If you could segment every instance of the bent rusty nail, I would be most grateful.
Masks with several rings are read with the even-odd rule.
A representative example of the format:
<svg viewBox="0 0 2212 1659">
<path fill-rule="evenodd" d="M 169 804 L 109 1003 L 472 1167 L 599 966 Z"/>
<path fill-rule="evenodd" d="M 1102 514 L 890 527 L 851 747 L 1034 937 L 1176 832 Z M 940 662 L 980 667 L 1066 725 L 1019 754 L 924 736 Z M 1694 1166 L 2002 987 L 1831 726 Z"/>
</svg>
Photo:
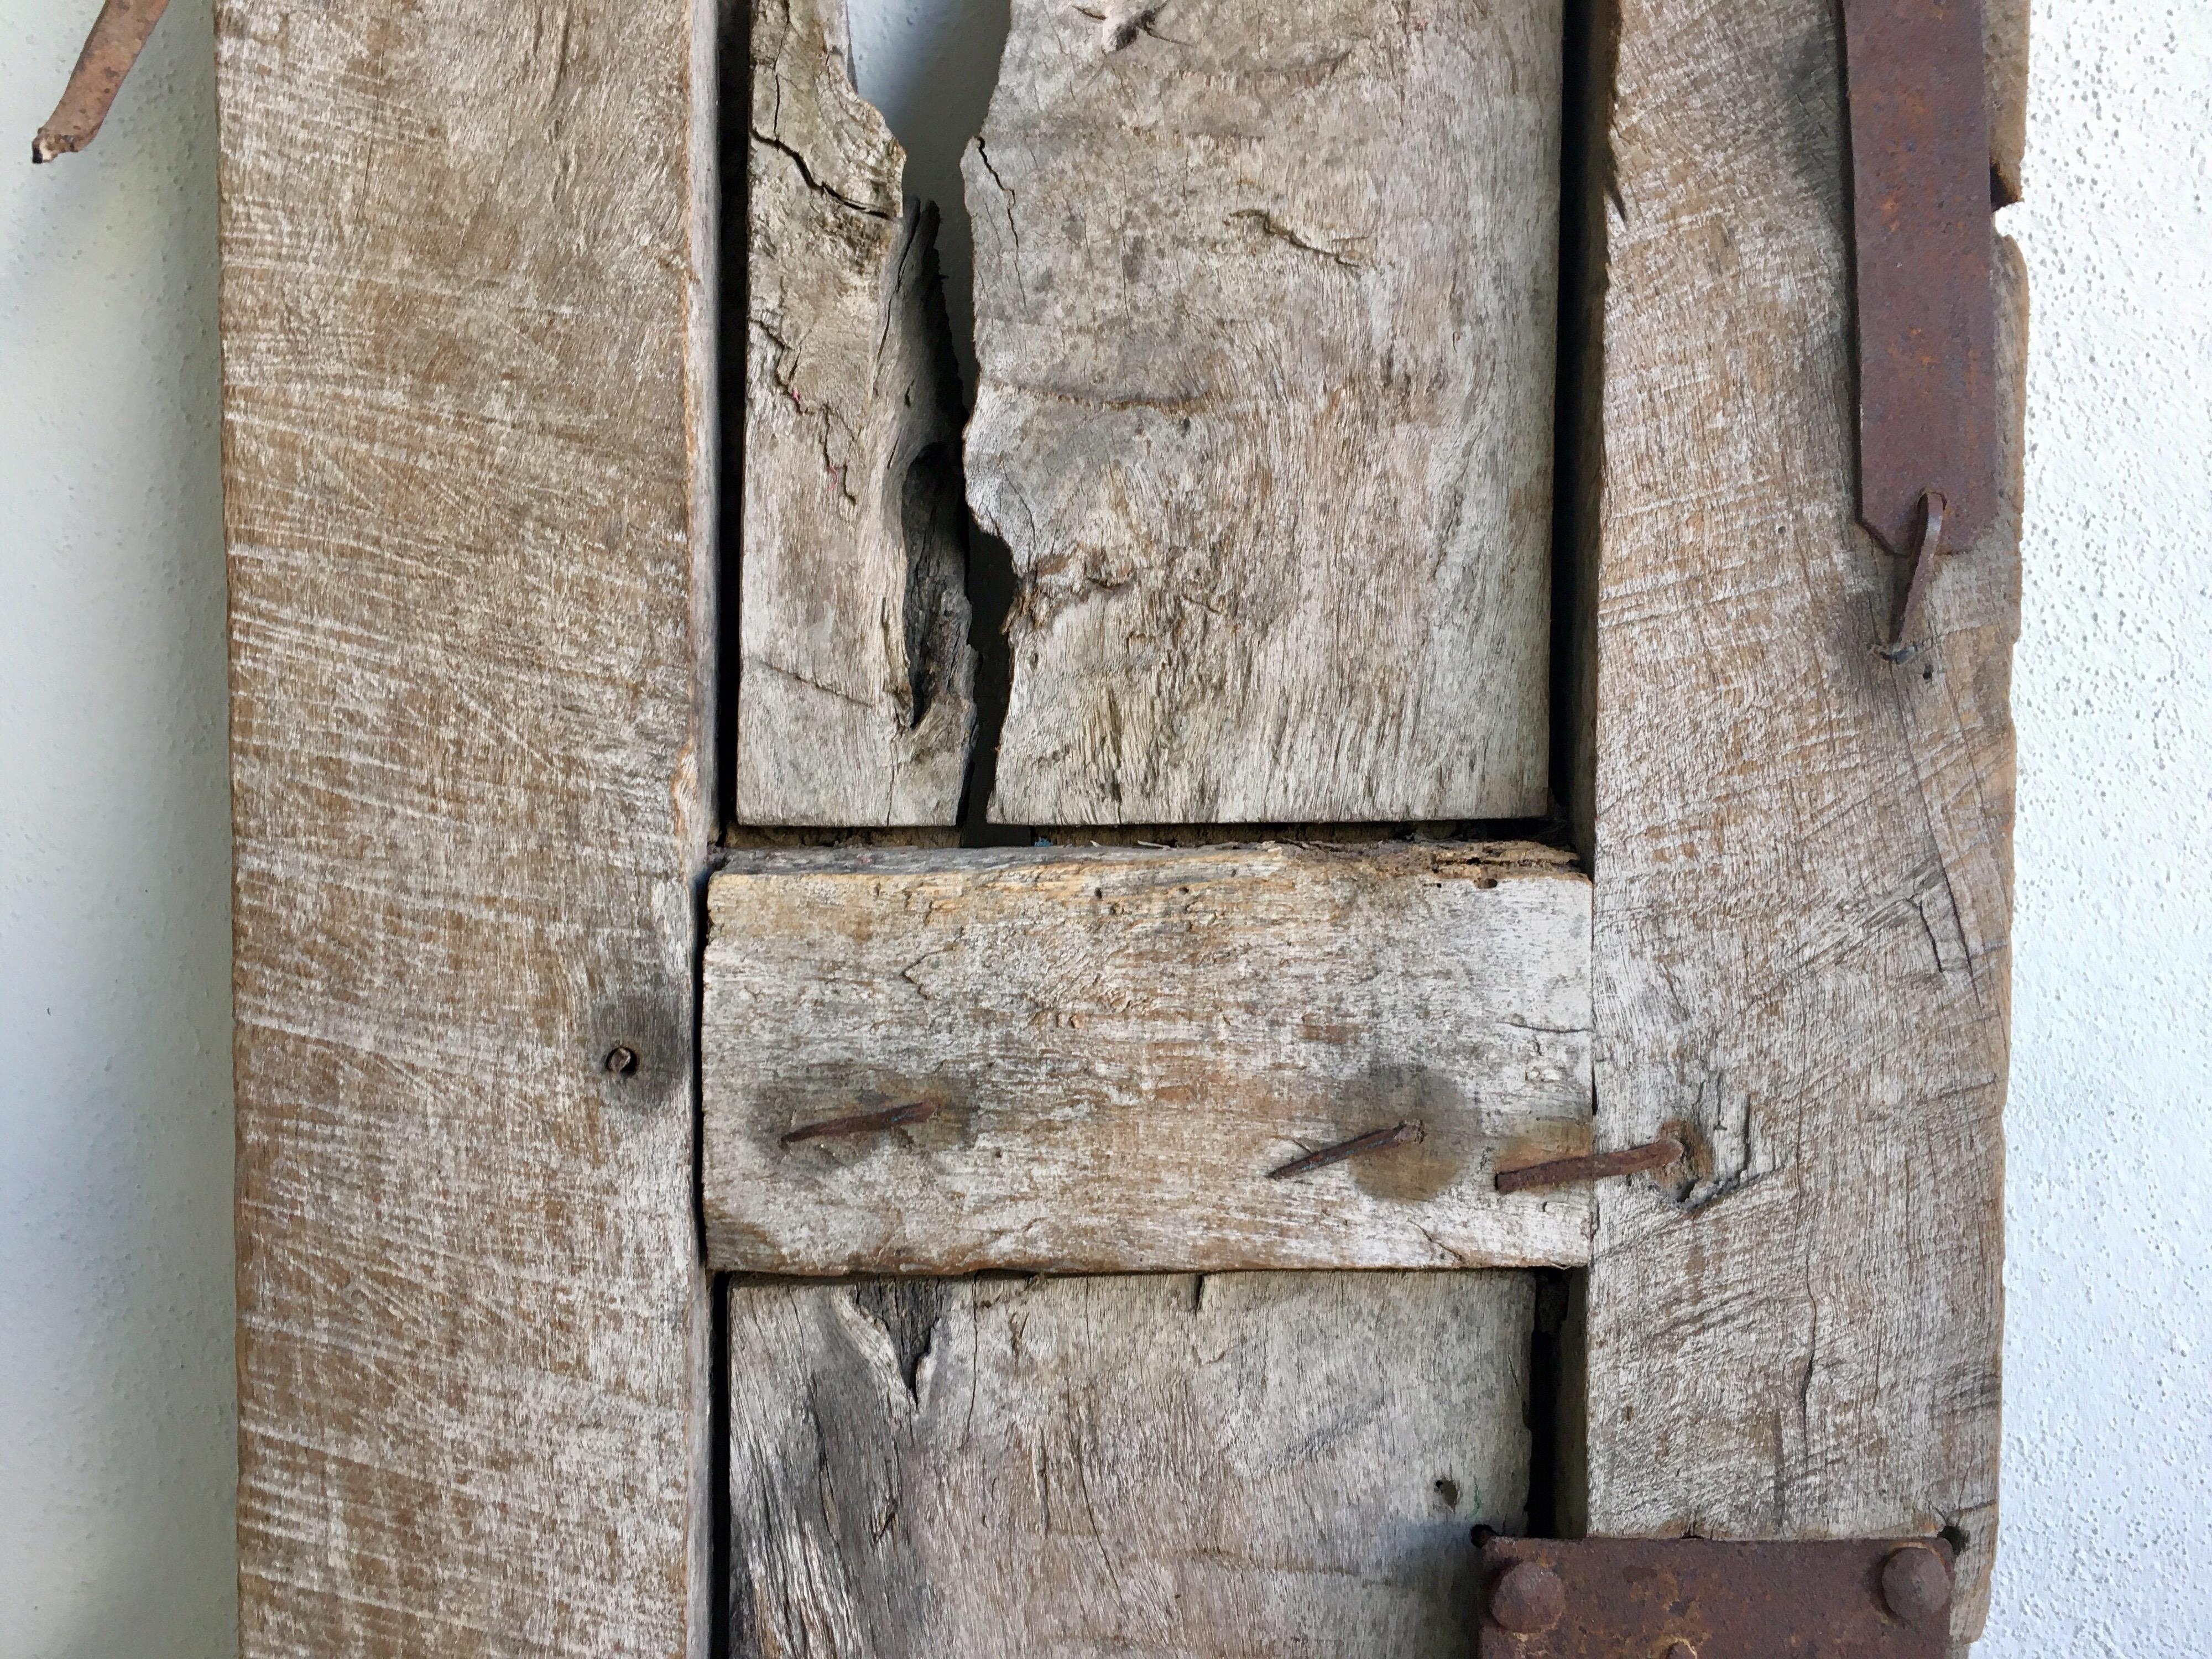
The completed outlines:
<svg viewBox="0 0 2212 1659">
<path fill-rule="evenodd" d="M 1645 1145 L 1610 1152 L 1559 1159 L 1498 1172 L 1493 1184 L 1499 1194 L 1510 1194 L 1534 1188 L 1592 1182 L 1663 1168 L 1685 1158 L 1683 1144 L 1671 1137 L 1663 1137 Z"/>
<path fill-rule="evenodd" d="M 1404 1122 L 1369 1132 L 1346 1141 L 1313 1152 L 1267 1173 L 1268 1180 L 1285 1180 L 1359 1155 L 1423 1139 L 1425 1131 L 1418 1122 Z"/>
<path fill-rule="evenodd" d="M 129 76 L 168 0 L 105 0 L 52 115 L 33 137 L 31 161 L 35 164 L 49 162 L 63 155 L 78 152 L 89 144 L 100 129 L 125 78 Z"/>
<path fill-rule="evenodd" d="M 1938 564 L 1944 523 L 1945 498 L 1939 491 L 1923 491 L 1922 499 L 1923 533 L 1892 644 L 1880 652 L 1884 659 L 1894 663 L 1908 660 L 1923 647 L 1913 642 Z"/>
<path fill-rule="evenodd" d="M 933 1103 L 919 1102 L 860 1113 L 802 1126 L 781 1136 L 781 1144 L 787 1146 L 809 1140 L 827 1138 L 853 1136 L 926 1121 L 935 1115 L 939 1108 Z"/>
</svg>

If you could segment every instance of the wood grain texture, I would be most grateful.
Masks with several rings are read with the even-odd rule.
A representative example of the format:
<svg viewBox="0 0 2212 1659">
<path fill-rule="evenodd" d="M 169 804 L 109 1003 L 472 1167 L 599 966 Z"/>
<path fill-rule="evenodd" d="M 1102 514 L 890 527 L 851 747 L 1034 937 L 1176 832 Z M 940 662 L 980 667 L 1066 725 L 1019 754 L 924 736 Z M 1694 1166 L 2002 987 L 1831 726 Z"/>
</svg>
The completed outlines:
<svg viewBox="0 0 2212 1659">
<path fill-rule="evenodd" d="M 713 880 L 702 1044 L 704 1197 L 710 1261 L 719 1268 L 803 1273 L 1571 1265 L 1588 1259 L 1588 1191 L 1497 1194 L 1495 1168 L 1586 1150 L 1589 1143 L 1589 886 L 1559 855 L 1534 847 L 1392 846 L 756 854 Z M 1303 1155 L 1406 1123 L 1420 1137 L 1285 1180 L 1268 1174 Z M 927 1121 L 787 1146 L 793 1131 L 915 1103 L 936 1108 Z"/>
<path fill-rule="evenodd" d="M 756 0 L 752 11 L 740 665 L 734 788 L 738 819 L 763 825 L 943 825 L 957 821 L 975 718 L 966 564 L 966 517 L 958 459 L 961 398 L 934 248 L 936 210 L 902 203 L 903 150 L 851 82 L 843 0 Z"/>
<path fill-rule="evenodd" d="M 1529 1281 L 1524 1274 L 1168 1276 L 798 1287 L 741 1282 L 729 1291 L 733 1376 L 732 1432 L 732 1652 L 736 1658 L 836 1654 L 884 1659 L 1097 1659 L 1334 1655 L 1444 1659 L 1471 1652 L 1474 1522 L 1517 1528 L 1526 1491 Z"/>
<path fill-rule="evenodd" d="M 1146 9 L 1016 0 L 997 94 L 963 169 L 975 234 L 979 397 L 966 441 L 969 498 L 979 521 L 1010 547 L 1018 590 L 1008 623 L 1015 668 L 992 815 L 1008 823 L 1298 822 L 1535 816 L 1546 810 L 1551 432 L 1556 314 L 1559 1 L 1184 0 Z"/>
<path fill-rule="evenodd" d="M 2000 206 L 2021 200 L 2022 194 L 2021 170 L 2027 139 L 2030 69 L 2030 0 L 1985 0 L 1985 67 L 1992 151 L 1993 198 Z"/>
<path fill-rule="evenodd" d="M 1998 277 L 2008 483 L 1996 526 L 1972 552 L 1946 560 L 1930 606 L 1931 647 L 1901 665 L 1878 658 L 1905 572 L 1856 528 L 1844 154 L 1834 8 L 1824 0 L 1767 0 L 1718 9 L 1686 0 L 1639 0 L 1620 8 L 1597 84 L 1611 88 L 1598 306 L 1602 453 L 1583 526 L 1582 587 L 1593 605 L 1595 969 L 1600 1140 L 1629 1146 L 1679 1123 L 1701 1145 L 1695 1179 L 1605 1188 L 1586 1300 L 1587 1524 L 1593 1532 L 1749 1537 L 1960 1534 L 1955 1640 L 1980 1630 L 1995 1541 L 2001 1332 L 2002 1110 L 2007 1069 L 2014 750 L 2007 696 L 2018 611 L 2019 431 L 2025 293 L 2015 252 L 2001 244 Z"/>
<path fill-rule="evenodd" d="M 714 274 L 698 208 L 711 112 L 690 92 L 712 51 L 676 0 L 493 7 L 439 0 L 279 9 L 227 0 L 219 6 L 224 447 L 233 686 L 241 1637 L 248 1656 L 704 1654 L 707 1318 L 692 1209 L 694 889 L 708 830 L 700 695 L 710 635 L 703 343 L 691 335 Z M 627 1076 L 602 1066 L 617 1042 L 640 1057 Z"/>
</svg>

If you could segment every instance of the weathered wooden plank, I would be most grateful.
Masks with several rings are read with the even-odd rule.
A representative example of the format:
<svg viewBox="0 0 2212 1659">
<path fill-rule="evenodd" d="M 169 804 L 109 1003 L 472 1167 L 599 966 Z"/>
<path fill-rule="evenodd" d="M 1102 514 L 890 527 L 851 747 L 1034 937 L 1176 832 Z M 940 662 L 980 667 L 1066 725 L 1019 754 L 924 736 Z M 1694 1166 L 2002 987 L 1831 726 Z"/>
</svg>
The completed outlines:
<svg viewBox="0 0 2212 1659">
<path fill-rule="evenodd" d="M 731 1476 L 733 1655 L 853 1654 L 876 1659 L 1103 1659 L 1103 1656 L 1459 1656 L 1470 1650 L 1474 1522 L 1517 1528 L 1526 1492 L 1529 1282 L 1524 1274 L 1174 1276 L 797 1287 L 741 1282 L 729 1291 L 731 1342 L 744 1386 L 732 1390 Z"/>
<path fill-rule="evenodd" d="M 847 52 L 844 0 L 753 0 L 740 664 L 733 796 L 738 821 L 759 825 L 946 825 L 957 821 L 975 717 L 966 577 L 966 517 L 958 457 L 961 398 L 934 252 L 936 210 L 901 203 L 904 155 L 879 113 L 854 89 Z"/>
<path fill-rule="evenodd" d="M 693 878 L 704 860 L 707 541 L 705 354 L 693 331 L 713 275 L 705 233 L 708 17 L 672 0 L 493 7 L 440 0 L 276 9 L 227 0 L 219 6 L 225 488 L 231 603 L 235 873 L 240 1632 L 252 1659 L 363 1654 L 665 1656 L 705 1652 L 707 1319 L 692 1218 Z M 603 1064 L 617 1043 L 637 1057 L 626 1073 Z"/>
<path fill-rule="evenodd" d="M 1954 1527 L 1960 1548 L 1954 1638 L 1980 1629 L 1995 1539 L 2013 761 L 2007 686 L 2016 623 L 2021 274 L 2008 246 L 1998 271 L 2011 477 L 1997 526 L 1972 552 L 1946 560 L 1930 607 L 1931 647 L 1898 666 L 1879 658 L 1905 573 L 1856 528 L 1847 199 L 1835 9 L 1822 0 L 1767 0 L 1718 9 L 1686 0 L 1641 0 L 1620 11 L 1609 85 L 1595 385 L 1603 440 L 1582 535 L 1583 587 L 1594 608 L 1593 848 L 1600 1139 L 1630 1145 L 1674 1121 L 1700 1141 L 1701 1168 L 1679 1185 L 1646 1179 L 1604 1188 L 1587 1301 L 1587 1523 L 1593 1531 L 1749 1537 L 1923 1534 Z"/>
<path fill-rule="evenodd" d="M 998 821 L 1041 823 L 1349 821 L 1532 816 L 1546 810 L 1548 568 L 1559 109 L 1559 1 L 1186 0 L 1146 8 L 1016 0 L 997 94 L 963 169 L 975 232 L 979 397 L 967 440 L 969 498 L 979 520 L 1012 549 L 1013 680 L 992 811 Z"/>
<path fill-rule="evenodd" d="M 984 1268 L 1108 1271 L 1573 1264 L 1587 1260 L 1589 1196 L 1572 1188 L 1502 1196 L 1492 1186 L 1498 1161 L 1535 1162 L 1589 1146 L 1589 885 L 1559 854 L 1527 845 L 751 854 L 712 882 L 702 1043 L 704 1196 L 710 1261 L 720 1268 L 787 1273 L 959 1273 Z M 1406 1124 L 1406 1139 L 1290 1179 L 1268 1175 L 1303 1155 Z M 793 1132 L 911 1104 L 931 1114 L 858 1133 L 786 1140 Z"/>
<path fill-rule="evenodd" d="M 1985 67 L 1991 134 L 1993 197 L 2001 205 L 2019 200 L 2021 195 L 2021 167 L 2026 147 L 2030 59 L 2030 0 L 1985 0 Z"/>
</svg>

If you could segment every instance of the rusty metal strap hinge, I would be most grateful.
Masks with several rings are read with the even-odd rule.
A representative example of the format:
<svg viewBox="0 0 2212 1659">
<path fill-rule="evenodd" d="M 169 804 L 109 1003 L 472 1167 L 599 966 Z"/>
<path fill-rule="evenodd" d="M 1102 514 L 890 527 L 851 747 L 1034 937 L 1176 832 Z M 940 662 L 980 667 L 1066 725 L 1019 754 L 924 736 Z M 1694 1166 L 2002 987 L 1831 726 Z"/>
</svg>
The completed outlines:
<svg viewBox="0 0 2212 1659">
<path fill-rule="evenodd" d="M 1765 1659 L 1819 1655 L 1819 1659 L 1943 1659 L 1948 1650 L 1952 1552 L 1944 1540 L 1727 1542 L 1692 1539 L 1534 1540 L 1480 1534 L 1483 1603 L 1479 1643 L 1480 1659 Z"/>
<path fill-rule="evenodd" d="M 1992 209 L 1982 0 L 1844 0 L 1844 62 L 1849 112 L 1859 414 L 1859 520 L 1892 553 L 1915 562 L 1889 657 L 1907 656 L 1939 556 L 1969 547 L 1996 518 L 1999 496 Z"/>
</svg>

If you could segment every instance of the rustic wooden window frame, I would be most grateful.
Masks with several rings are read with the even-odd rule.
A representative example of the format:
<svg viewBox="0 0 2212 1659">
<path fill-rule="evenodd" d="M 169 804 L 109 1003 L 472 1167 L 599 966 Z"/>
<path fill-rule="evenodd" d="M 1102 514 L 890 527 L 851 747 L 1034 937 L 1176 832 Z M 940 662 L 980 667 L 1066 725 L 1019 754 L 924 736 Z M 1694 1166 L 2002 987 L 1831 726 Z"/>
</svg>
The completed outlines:
<svg viewBox="0 0 2212 1659">
<path fill-rule="evenodd" d="M 245 1653 L 708 1653 L 714 1636 L 714 1323 L 698 1238 L 696 1041 L 702 887 L 714 829 L 716 574 L 714 8 L 667 0 L 495 12 L 467 0 L 291 9 L 220 0 L 222 305 L 234 787 L 242 1644 Z M 1570 380 L 1560 600 L 1569 805 L 1594 881 L 1600 1135 L 1620 1146 L 1685 1123 L 1712 1158 L 1689 1199 L 1626 1187 L 1600 1198 L 1594 1266 L 1577 1278 L 1562 1404 L 1564 1524 L 1599 1533 L 1773 1537 L 1948 1532 L 1960 1552 L 1954 1641 L 1979 1632 L 1996 1540 L 2003 1094 L 2006 1082 L 2024 276 L 2000 243 L 2006 483 L 1999 526 L 1946 574 L 1926 653 L 1901 665 L 1876 655 L 1899 573 L 1852 524 L 1850 301 L 1838 26 L 1832 0 L 1605 0 L 1578 9 L 1581 263 L 1569 272 Z M 1994 179 L 2015 194 L 2025 116 L 2026 0 L 1989 5 Z"/>
</svg>

